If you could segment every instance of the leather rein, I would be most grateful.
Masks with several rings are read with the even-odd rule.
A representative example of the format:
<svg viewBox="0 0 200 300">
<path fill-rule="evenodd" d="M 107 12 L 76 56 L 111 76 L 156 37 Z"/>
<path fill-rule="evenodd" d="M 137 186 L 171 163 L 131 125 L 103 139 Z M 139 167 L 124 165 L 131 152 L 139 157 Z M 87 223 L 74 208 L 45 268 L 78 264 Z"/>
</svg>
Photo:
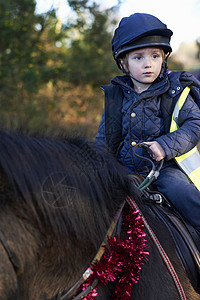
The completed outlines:
<svg viewBox="0 0 200 300">
<path fill-rule="evenodd" d="M 138 210 L 141 217 L 144 223 L 144 225 L 150 237 L 154 243 L 161 257 L 167 268 L 167 269 L 170 274 L 172 278 L 178 293 L 181 300 L 187 300 L 184 290 L 177 274 L 170 260 L 160 243 L 153 231 L 146 220 L 144 216 L 137 205 L 133 198 L 127 196 L 126 199 L 132 209 L 137 210 Z"/>
<path fill-rule="evenodd" d="M 117 213 L 106 234 L 104 240 L 101 245 L 91 264 L 90 263 L 91 267 L 88 267 L 81 277 L 65 294 L 61 295 L 60 290 L 57 294 L 52 300 L 71 300 L 71 299 L 75 300 L 79 300 L 81 299 L 88 294 L 92 290 L 96 287 L 98 283 L 98 279 L 95 279 L 92 284 L 88 286 L 85 290 L 81 292 L 75 297 L 73 297 L 76 293 L 78 289 L 93 273 L 92 266 L 100 261 L 105 251 L 105 248 L 107 237 L 111 237 L 119 219 L 122 211 L 126 202 L 127 201 L 124 201 L 121 206 Z"/>
</svg>

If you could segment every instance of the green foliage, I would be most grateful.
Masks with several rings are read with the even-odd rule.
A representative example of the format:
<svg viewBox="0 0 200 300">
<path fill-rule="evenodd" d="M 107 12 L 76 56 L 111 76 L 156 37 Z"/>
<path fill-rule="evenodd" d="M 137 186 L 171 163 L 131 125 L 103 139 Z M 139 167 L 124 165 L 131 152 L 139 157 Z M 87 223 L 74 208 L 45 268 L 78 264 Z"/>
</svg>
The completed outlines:
<svg viewBox="0 0 200 300">
<path fill-rule="evenodd" d="M 44 15 L 35 15 L 35 0 L 0 0 L 0 29 L 1 33 L 0 38 L 0 119 L 6 124 L 10 122 L 14 123 L 17 119 L 25 125 L 29 123 L 39 113 L 41 119 L 48 120 L 48 112 L 41 114 L 40 104 L 35 104 L 34 100 L 38 93 L 39 89 L 51 80 L 57 77 L 56 65 L 53 65 L 52 58 L 56 59 L 55 42 L 61 37 L 55 34 L 56 18 L 55 12 L 51 11 Z"/>
<path fill-rule="evenodd" d="M 183 70 L 184 68 L 183 64 L 180 62 L 174 60 L 173 58 L 169 57 L 168 62 L 168 66 L 169 70 L 178 70 L 176 71 L 180 70 Z"/>
<path fill-rule="evenodd" d="M 115 8 L 102 11 L 98 5 L 87 0 L 69 0 L 68 4 L 74 12 L 75 16 L 73 20 L 69 21 L 60 28 L 57 27 L 58 21 L 55 10 L 51 10 L 45 14 L 37 15 L 35 12 L 35 0 L 0 0 L 0 28 L 1 32 L 0 39 L 0 121 L 6 124 L 12 123 L 16 125 L 20 123 L 27 127 L 36 127 L 38 123 L 43 126 L 47 126 L 63 116 L 59 106 L 60 104 L 57 95 L 59 91 L 60 82 L 63 82 L 62 87 L 63 91 L 71 86 L 83 86 L 87 84 L 94 87 L 102 84 L 108 82 L 117 70 L 111 54 L 111 42 L 113 26 L 116 22 L 115 17 Z M 46 97 L 44 92 L 45 88 L 49 97 Z M 51 93 L 48 92 L 51 85 Z"/>
<path fill-rule="evenodd" d="M 197 59 L 200 59 L 200 36 L 196 41 L 197 49 L 198 47 L 197 55 Z"/>
<path fill-rule="evenodd" d="M 108 16 L 100 12 L 95 12 L 95 20 L 84 32 L 78 39 L 73 41 L 70 47 L 66 53 L 66 58 L 69 62 L 69 70 L 68 74 L 67 79 L 74 84 L 82 85 L 86 84 L 90 84 L 93 86 L 98 86 L 109 81 L 114 74 L 117 70 L 115 63 L 112 56 L 111 49 L 111 35 L 108 31 L 107 26 Z"/>
<path fill-rule="evenodd" d="M 11 0 L 5 1 L 1 0 L 0 5 L 0 28 L 1 32 L 0 43 L 0 87 L 3 88 L 8 85 L 12 90 L 12 86 L 17 87 L 19 83 L 27 83 L 30 79 L 30 71 L 33 67 L 37 58 L 38 60 L 38 53 L 39 47 L 37 34 L 34 28 L 34 26 L 38 21 L 34 14 L 35 6 L 34 2 L 31 0 L 25 0 L 17 1 Z M 34 66 L 34 70 L 32 70 L 33 76 L 35 76 L 36 71 Z"/>
<path fill-rule="evenodd" d="M 82 85 L 89 84 L 95 87 L 109 82 L 111 78 L 116 74 L 117 68 L 112 56 L 111 47 L 112 32 L 117 22 L 116 17 L 115 7 L 102 11 L 96 3 L 92 3 L 92 5 L 88 6 L 89 1 L 85 0 L 68 0 L 69 4 L 76 12 L 76 24 L 67 24 L 67 26 L 73 30 L 75 38 L 71 40 L 70 46 L 66 50 L 67 74 L 65 72 L 66 80 L 74 84 Z"/>
</svg>

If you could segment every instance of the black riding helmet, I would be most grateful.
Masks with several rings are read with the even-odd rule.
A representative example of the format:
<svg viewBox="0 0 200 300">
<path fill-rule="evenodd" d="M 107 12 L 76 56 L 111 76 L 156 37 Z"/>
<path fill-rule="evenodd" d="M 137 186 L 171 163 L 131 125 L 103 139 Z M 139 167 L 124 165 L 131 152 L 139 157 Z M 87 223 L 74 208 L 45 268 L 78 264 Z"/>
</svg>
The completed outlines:
<svg viewBox="0 0 200 300">
<path fill-rule="evenodd" d="M 170 44 L 170 40 L 173 33 L 167 26 L 154 16 L 149 14 L 141 13 L 136 13 L 122 19 L 119 24 L 118 28 L 116 28 L 112 41 L 112 46 L 113 56 L 116 61 L 119 68 L 121 69 L 121 65 L 119 59 L 123 57 L 126 53 L 130 51 L 138 48 L 155 46 L 163 49 L 166 54 L 170 54 L 172 51 Z"/>
</svg>

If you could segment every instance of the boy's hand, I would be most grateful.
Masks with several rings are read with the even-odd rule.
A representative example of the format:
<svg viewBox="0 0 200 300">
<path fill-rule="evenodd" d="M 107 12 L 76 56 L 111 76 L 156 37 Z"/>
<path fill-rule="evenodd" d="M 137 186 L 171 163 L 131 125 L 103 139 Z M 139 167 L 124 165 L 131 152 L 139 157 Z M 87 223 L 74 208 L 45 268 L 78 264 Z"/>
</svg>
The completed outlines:
<svg viewBox="0 0 200 300">
<path fill-rule="evenodd" d="M 163 159 L 164 159 L 165 155 L 166 156 L 165 152 L 160 144 L 156 141 L 151 141 L 153 142 L 144 142 L 144 144 L 149 145 L 151 150 L 153 153 L 153 159 L 157 161 L 159 161 Z"/>
</svg>

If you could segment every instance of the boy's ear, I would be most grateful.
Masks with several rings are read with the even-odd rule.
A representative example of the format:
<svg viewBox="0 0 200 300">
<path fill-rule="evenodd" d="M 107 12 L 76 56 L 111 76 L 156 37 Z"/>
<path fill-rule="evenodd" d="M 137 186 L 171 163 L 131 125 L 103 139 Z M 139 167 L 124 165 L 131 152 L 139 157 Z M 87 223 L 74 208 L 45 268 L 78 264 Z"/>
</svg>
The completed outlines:
<svg viewBox="0 0 200 300">
<path fill-rule="evenodd" d="M 127 67 L 123 59 L 120 58 L 119 61 L 120 59 L 120 65 L 121 69 L 126 71 L 127 73 L 128 71 Z"/>
</svg>

